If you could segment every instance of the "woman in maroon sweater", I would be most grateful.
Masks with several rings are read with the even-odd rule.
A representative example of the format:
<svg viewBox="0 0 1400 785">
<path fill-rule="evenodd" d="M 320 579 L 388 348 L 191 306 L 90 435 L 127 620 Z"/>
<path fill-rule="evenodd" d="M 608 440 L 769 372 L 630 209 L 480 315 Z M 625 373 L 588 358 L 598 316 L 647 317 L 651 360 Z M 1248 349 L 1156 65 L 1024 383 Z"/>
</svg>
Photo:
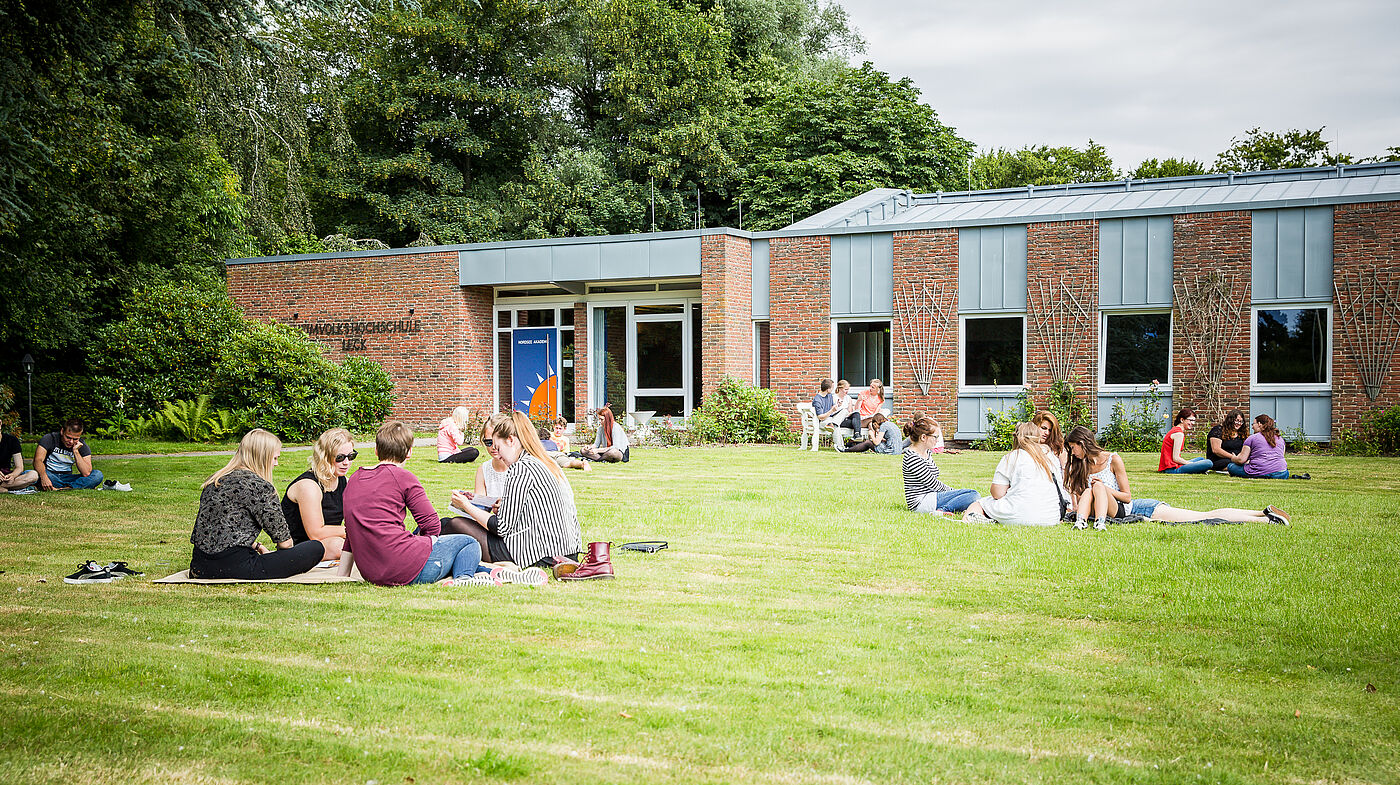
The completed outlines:
<svg viewBox="0 0 1400 785">
<path fill-rule="evenodd" d="M 380 461 L 379 465 L 360 469 L 349 479 L 344 494 L 345 543 L 341 571 L 348 572 L 350 563 L 357 564 L 364 579 L 376 584 L 390 586 L 431 583 L 451 578 L 450 583 L 471 581 L 475 573 L 489 570 L 480 566 L 480 548 L 474 537 L 458 534 L 441 535 L 440 521 L 419 480 L 402 466 L 411 452 L 413 432 L 401 422 L 389 421 L 376 432 L 376 451 Z M 410 534 L 404 527 L 406 509 L 411 512 L 418 530 Z M 481 582 L 496 583 L 488 577 Z"/>
</svg>

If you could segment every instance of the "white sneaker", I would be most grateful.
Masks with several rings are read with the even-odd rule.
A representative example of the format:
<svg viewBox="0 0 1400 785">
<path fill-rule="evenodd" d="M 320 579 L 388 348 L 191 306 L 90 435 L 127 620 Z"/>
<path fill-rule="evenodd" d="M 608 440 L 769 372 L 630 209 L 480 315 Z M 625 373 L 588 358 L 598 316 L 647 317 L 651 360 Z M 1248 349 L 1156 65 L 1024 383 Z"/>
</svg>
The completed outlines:
<svg viewBox="0 0 1400 785">
<path fill-rule="evenodd" d="M 442 582 L 442 585 L 446 587 L 458 587 L 473 586 L 492 587 L 500 585 L 498 581 L 494 579 L 491 573 L 476 573 L 470 576 L 458 579 L 450 578 Z"/>
<path fill-rule="evenodd" d="M 1087 522 L 1083 519 L 1076 519 L 1072 527 L 1077 530 L 1085 530 L 1087 527 Z"/>
<path fill-rule="evenodd" d="M 109 489 L 115 491 L 128 492 L 132 492 L 132 486 L 127 483 L 117 482 Z"/>
<path fill-rule="evenodd" d="M 521 584 L 537 587 L 543 586 L 548 580 L 548 575 L 539 567 L 528 567 L 520 570 L 505 568 L 497 568 L 491 571 L 491 577 L 501 582 Z"/>
<path fill-rule="evenodd" d="M 971 523 L 994 523 L 995 521 L 991 518 L 980 513 L 974 512 L 968 512 L 963 517 L 963 521 Z"/>
<path fill-rule="evenodd" d="M 1107 528 L 1105 519 L 1100 518 L 1095 521 L 1094 528 L 1097 531 L 1106 531 L 1106 527 Z"/>
</svg>

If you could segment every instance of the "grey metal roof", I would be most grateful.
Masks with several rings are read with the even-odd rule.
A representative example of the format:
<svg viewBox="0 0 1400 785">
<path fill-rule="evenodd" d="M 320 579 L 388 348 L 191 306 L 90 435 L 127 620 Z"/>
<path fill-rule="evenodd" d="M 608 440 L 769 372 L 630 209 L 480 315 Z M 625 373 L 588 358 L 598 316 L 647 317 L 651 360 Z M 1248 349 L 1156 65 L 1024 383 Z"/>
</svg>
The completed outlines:
<svg viewBox="0 0 1400 785">
<path fill-rule="evenodd" d="M 1305 206 L 1372 201 L 1400 200 L 1400 161 L 1345 166 L 1094 183 L 1082 183 L 967 192 L 920 194 L 889 189 L 876 189 L 784 228 L 783 232 L 822 229 L 855 229 L 860 227 L 915 228 L 921 225 L 964 225 L 1076 219 Z"/>
</svg>

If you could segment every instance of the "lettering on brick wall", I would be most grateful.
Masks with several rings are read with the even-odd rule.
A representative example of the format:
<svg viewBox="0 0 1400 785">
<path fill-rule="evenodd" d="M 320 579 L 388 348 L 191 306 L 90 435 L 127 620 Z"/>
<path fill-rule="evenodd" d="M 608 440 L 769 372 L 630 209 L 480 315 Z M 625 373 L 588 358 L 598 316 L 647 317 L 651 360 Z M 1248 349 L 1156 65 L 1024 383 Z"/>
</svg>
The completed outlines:
<svg viewBox="0 0 1400 785">
<path fill-rule="evenodd" d="M 292 323 L 292 326 L 302 330 L 310 336 L 321 338 L 339 338 L 342 351 L 365 351 L 368 347 L 367 336 L 389 334 L 415 334 L 421 332 L 421 319 L 402 319 L 398 320 L 322 322 L 318 323 Z"/>
</svg>

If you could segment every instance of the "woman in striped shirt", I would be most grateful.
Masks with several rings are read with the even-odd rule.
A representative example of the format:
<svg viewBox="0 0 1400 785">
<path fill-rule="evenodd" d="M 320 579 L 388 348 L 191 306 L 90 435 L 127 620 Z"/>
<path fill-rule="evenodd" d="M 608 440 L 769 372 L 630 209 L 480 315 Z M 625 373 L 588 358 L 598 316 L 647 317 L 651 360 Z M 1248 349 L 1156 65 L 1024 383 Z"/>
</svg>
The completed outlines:
<svg viewBox="0 0 1400 785">
<path fill-rule="evenodd" d="M 904 426 L 903 433 L 910 441 L 910 446 L 904 450 L 902 466 L 907 507 L 912 511 L 930 513 L 959 512 L 964 510 L 980 496 L 974 489 L 953 489 L 939 480 L 939 469 L 932 456 L 933 451 L 941 436 L 932 418 L 917 413 L 912 420 Z"/>
<path fill-rule="evenodd" d="M 452 494 L 453 505 L 470 514 L 471 522 L 463 518 L 452 519 L 448 529 L 474 534 L 492 562 L 509 561 L 522 567 L 551 564 L 560 556 L 576 559 L 582 548 L 582 537 L 572 491 L 561 470 L 547 455 L 530 421 L 522 412 L 492 414 L 484 430 L 491 435 L 483 441 L 507 466 L 504 487 L 494 513 L 474 506 L 469 498 L 458 492 Z"/>
</svg>

